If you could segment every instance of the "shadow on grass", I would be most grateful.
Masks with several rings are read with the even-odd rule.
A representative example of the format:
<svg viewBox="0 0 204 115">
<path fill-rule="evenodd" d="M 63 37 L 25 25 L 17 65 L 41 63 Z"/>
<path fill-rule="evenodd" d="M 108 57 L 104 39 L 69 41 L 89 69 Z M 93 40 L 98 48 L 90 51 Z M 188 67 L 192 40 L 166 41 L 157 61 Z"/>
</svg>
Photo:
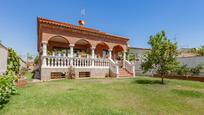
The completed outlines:
<svg viewBox="0 0 204 115">
<path fill-rule="evenodd" d="M 141 80 L 135 80 L 134 83 L 141 84 L 159 84 L 164 85 L 166 83 L 162 84 L 161 80 L 153 80 L 143 79 Z"/>
</svg>

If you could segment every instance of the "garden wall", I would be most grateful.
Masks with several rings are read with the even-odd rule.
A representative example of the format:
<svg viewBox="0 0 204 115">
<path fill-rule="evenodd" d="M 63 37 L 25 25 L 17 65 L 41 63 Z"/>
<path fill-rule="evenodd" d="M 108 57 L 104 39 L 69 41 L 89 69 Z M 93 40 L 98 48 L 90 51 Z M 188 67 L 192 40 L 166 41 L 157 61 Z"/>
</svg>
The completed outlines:
<svg viewBox="0 0 204 115">
<path fill-rule="evenodd" d="M 195 56 L 193 57 L 178 57 L 177 59 L 181 64 L 185 65 L 185 64 L 189 67 L 194 67 L 199 64 L 201 64 L 203 68 L 198 76 L 199 77 L 204 77 L 204 56 Z"/>
<path fill-rule="evenodd" d="M 204 77 L 204 56 L 195 56 L 193 57 L 179 57 L 178 56 L 177 61 L 184 65 L 186 64 L 188 67 L 194 67 L 199 64 L 202 64 L 203 69 L 201 71 L 199 75 L 196 75 L 196 77 Z M 137 75 L 145 75 L 152 76 L 154 72 L 152 71 L 150 71 L 144 74 L 141 72 L 144 72 L 140 69 L 141 61 L 137 61 L 136 64 L 135 68 L 136 74 Z"/>
<path fill-rule="evenodd" d="M 7 68 L 7 62 L 8 52 L 7 48 L 0 43 L 0 75 L 1 75 L 6 72 Z"/>
</svg>

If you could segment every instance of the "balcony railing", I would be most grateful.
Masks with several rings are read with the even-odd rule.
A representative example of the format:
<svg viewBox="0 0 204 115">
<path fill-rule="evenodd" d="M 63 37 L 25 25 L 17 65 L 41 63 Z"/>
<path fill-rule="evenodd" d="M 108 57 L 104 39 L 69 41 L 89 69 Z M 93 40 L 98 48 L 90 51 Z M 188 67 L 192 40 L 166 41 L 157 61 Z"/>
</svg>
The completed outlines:
<svg viewBox="0 0 204 115">
<path fill-rule="evenodd" d="M 110 63 L 109 60 L 110 59 L 100 59 L 84 58 L 75 58 L 77 57 L 73 58 L 60 56 L 43 56 L 42 58 L 43 62 L 42 60 L 42 66 L 48 68 L 67 68 L 71 66 L 78 68 L 86 67 L 89 68 L 89 67 L 91 68 L 95 67 L 94 68 L 98 67 L 96 68 L 108 68 Z"/>
</svg>

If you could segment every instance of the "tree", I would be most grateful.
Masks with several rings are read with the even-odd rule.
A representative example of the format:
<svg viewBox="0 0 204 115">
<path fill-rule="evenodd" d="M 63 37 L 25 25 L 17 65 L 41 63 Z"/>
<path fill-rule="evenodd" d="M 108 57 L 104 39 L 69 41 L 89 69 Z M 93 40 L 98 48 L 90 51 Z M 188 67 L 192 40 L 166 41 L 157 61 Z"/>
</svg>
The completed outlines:
<svg viewBox="0 0 204 115">
<path fill-rule="evenodd" d="M 8 62 L 7 67 L 7 72 L 5 73 L 10 74 L 16 74 L 16 76 L 19 72 L 20 66 L 20 62 L 19 58 L 16 53 L 12 48 L 9 48 L 8 51 L 8 55 L 7 64 Z"/>
<path fill-rule="evenodd" d="M 34 64 L 36 64 L 37 65 L 39 61 L 39 56 L 37 55 L 34 59 Z"/>
<path fill-rule="evenodd" d="M 148 43 L 151 47 L 151 50 L 147 52 L 144 56 L 144 59 L 141 65 L 141 67 L 144 73 L 145 73 L 150 70 L 153 69 L 161 76 L 162 80 L 162 85 L 164 82 L 164 77 L 173 71 L 178 64 L 178 63 L 176 60 L 176 56 L 178 55 L 177 48 L 177 43 L 173 43 L 168 39 L 167 38 L 164 31 L 162 31 L 153 36 L 150 36 Z"/>
<path fill-rule="evenodd" d="M 204 45 L 202 46 L 199 48 L 198 48 L 197 52 L 199 56 L 204 56 Z"/>
<path fill-rule="evenodd" d="M 33 56 L 29 53 L 27 53 L 27 59 L 32 60 L 33 58 Z"/>
</svg>

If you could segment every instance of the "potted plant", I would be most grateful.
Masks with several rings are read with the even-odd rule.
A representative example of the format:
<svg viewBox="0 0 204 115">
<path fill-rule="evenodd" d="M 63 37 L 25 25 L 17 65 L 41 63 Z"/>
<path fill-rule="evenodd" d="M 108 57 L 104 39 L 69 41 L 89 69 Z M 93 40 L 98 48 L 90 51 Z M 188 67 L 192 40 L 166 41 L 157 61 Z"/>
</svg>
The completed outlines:
<svg viewBox="0 0 204 115">
<path fill-rule="evenodd" d="M 62 50 L 61 51 L 62 54 L 65 58 L 66 54 L 66 50 L 64 49 Z"/>
<path fill-rule="evenodd" d="M 69 69 L 68 67 L 68 71 L 67 78 L 74 79 L 75 77 L 75 68 L 72 66 L 71 65 Z"/>
</svg>

